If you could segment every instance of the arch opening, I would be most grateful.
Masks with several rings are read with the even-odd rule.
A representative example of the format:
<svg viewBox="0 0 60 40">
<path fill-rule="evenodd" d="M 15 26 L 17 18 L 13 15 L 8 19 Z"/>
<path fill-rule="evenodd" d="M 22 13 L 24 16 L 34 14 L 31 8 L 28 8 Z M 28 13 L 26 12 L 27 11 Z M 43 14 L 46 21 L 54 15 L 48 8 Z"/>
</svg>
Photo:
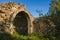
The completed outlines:
<svg viewBox="0 0 60 40">
<path fill-rule="evenodd" d="M 28 14 L 23 11 L 22 11 L 18 13 L 17 14 L 15 17 L 13 21 L 13 25 L 15 26 L 16 33 L 17 32 L 22 35 L 27 35 L 28 33 L 28 28 L 29 24 L 27 23 L 29 23 L 29 19 Z"/>
</svg>

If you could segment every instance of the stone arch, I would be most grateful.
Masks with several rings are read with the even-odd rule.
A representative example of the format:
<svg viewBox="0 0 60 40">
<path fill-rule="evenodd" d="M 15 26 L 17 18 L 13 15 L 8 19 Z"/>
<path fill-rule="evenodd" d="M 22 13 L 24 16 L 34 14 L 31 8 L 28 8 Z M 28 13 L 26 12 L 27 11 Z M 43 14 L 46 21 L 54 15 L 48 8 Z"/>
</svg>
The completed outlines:
<svg viewBox="0 0 60 40">
<path fill-rule="evenodd" d="M 24 15 L 23 18 L 28 22 L 26 22 L 28 29 L 27 28 L 28 34 L 29 34 L 33 32 L 33 23 L 32 23 L 34 20 L 34 18 L 26 8 L 26 6 L 24 5 L 13 2 L 9 2 L 1 4 L 0 5 L 0 11 L 3 11 L 1 12 L 0 13 L 0 22 L 4 25 L 2 25 L 4 32 L 6 32 L 12 34 L 13 34 L 14 30 L 15 32 L 14 27 L 16 27 L 12 24 L 15 24 L 13 22 L 16 17 L 16 15 L 20 15 L 21 13 L 22 12 L 23 12 L 22 15 Z M 1 27 L 0 29 L 2 29 Z M 23 21 L 22 20 L 22 22 L 23 22 Z M 25 21 L 24 20 L 24 22 L 25 22 Z M 1 25 L 1 24 L 0 23 L 0 25 Z M 4 26 L 4 27 L 3 28 L 3 26 Z M 2 32 L 3 32 L 3 31 L 2 30 Z"/>
<path fill-rule="evenodd" d="M 26 35 L 28 34 L 28 27 L 30 27 L 30 19 L 29 15 L 25 12 L 23 11 L 21 11 L 19 12 L 12 17 L 13 18 L 12 22 L 13 20 L 12 24 L 13 22 L 13 26 L 15 26 L 15 29 L 19 34 Z"/>
</svg>

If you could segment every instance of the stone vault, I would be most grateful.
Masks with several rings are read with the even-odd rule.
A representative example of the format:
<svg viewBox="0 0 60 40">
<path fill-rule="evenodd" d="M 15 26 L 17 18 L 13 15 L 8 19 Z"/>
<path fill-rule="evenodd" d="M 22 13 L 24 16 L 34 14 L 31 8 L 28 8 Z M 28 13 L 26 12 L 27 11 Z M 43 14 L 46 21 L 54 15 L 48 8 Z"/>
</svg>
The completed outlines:
<svg viewBox="0 0 60 40">
<path fill-rule="evenodd" d="M 13 2 L 8 2 L 6 3 L 0 4 L 0 33 L 7 32 L 7 33 L 11 33 L 11 34 L 15 31 L 16 31 L 21 34 L 24 34 L 22 33 L 27 34 L 34 32 L 33 31 L 33 24 L 32 23 L 34 19 L 33 17 L 26 8 L 25 5 L 20 4 Z"/>
</svg>

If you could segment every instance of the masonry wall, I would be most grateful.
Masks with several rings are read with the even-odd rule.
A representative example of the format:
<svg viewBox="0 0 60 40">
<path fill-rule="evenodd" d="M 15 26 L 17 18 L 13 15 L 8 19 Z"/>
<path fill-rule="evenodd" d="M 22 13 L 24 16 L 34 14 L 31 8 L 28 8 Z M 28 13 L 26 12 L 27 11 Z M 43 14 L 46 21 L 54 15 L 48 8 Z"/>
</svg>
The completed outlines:
<svg viewBox="0 0 60 40">
<path fill-rule="evenodd" d="M 20 21 L 20 18 L 17 18 L 17 19 L 19 19 L 17 22 L 17 24 L 20 24 L 21 26 L 24 26 L 24 22 L 26 22 L 26 25 L 27 27 L 26 28 L 27 28 L 27 31 L 29 35 L 29 33 L 32 33 L 33 32 L 33 23 L 32 23 L 34 19 L 33 16 L 30 14 L 30 12 L 26 9 L 26 7 L 23 5 L 22 4 L 14 3 L 14 2 L 7 2 L 7 3 L 0 4 L 0 33 L 4 33 L 5 32 L 12 34 L 17 29 L 17 26 L 16 25 L 14 25 L 14 21 L 16 19 L 16 15 L 21 14 L 20 12 L 24 12 L 24 13 L 22 13 L 22 15 L 21 15 L 22 18 L 21 18 L 23 20 L 23 19 L 26 19 L 26 21 L 24 20 L 24 22 L 23 21 Z M 24 18 L 24 17 L 26 17 Z M 25 15 L 25 16 L 24 16 Z M 18 21 L 19 21 L 19 22 Z M 27 22 L 26 21 L 27 21 Z M 19 22 L 20 22 L 20 23 Z M 21 31 L 21 30 L 20 30 Z M 23 30 L 22 30 L 23 31 Z"/>
</svg>

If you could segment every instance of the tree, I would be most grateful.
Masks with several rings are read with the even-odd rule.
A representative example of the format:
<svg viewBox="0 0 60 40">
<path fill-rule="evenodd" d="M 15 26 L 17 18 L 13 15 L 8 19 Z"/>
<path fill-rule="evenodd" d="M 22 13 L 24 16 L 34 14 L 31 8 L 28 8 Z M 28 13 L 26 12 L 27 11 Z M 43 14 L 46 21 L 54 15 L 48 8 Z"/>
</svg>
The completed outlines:
<svg viewBox="0 0 60 40">
<path fill-rule="evenodd" d="M 49 7 L 49 12 L 47 13 L 49 13 L 51 18 L 50 19 L 55 23 L 56 27 L 56 34 L 59 35 L 60 35 L 60 0 L 51 0 L 50 9 Z"/>
</svg>

